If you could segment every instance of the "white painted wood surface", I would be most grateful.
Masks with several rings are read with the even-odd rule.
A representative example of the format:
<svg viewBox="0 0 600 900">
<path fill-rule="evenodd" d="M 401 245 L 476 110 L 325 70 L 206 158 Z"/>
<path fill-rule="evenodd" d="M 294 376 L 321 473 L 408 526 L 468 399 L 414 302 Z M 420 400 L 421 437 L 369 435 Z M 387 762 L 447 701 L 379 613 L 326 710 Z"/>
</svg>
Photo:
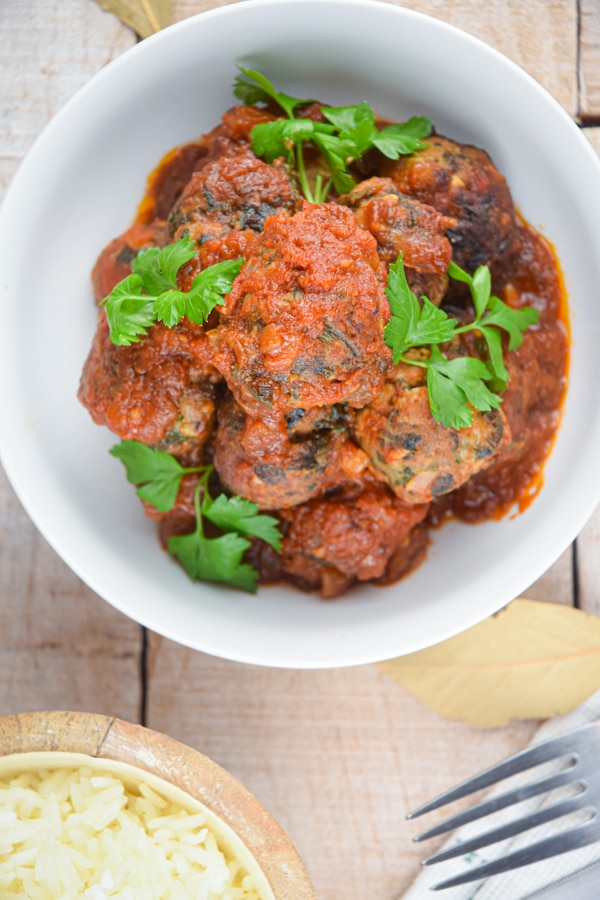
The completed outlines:
<svg viewBox="0 0 600 900">
<path fill-rule="evenodd" d="M 527 743 L 538 723 L 522 721 L 501 729 L 479 730 L 443 720 L 416 701 L 375 666 L 316 672 L 274 671 L 214 659 L 143 631 L 91 593 L 60 561 L 31 524 L 4 478 L 0 475 L 0 714 L 37 709 L 83 709 L 140 721 L 204 751 L 241 778 L 280 820 L 305 860 L 321 900 L 397 900 L 417 873 L 422 852 L 409 841 L 416 829 L 404 820 L 407 811 L 433 794 Z M 4 190 L 24 153 L 50 117 L 96 71 L 135 42 L 135 36 L 90 0 L 3 0 L 0 4 L 0 189 Z M 587 73 L 584 94 L 578 87 L 578 11 L 576 0 L 412 0 L 403 4 L 444 19 L 493 44 L 540 80 L 573 116 L 583 110 L 600 112 L 591 73 L 597 72 L 600 37 L 589 26 L 582 30 L 579 64 Z M 586 609 L 600 614 L 600 511 L 577 540 L 579 598 Z M 570 550 L 527 593 L 537 599 L 574 603 L 573 556 Z M 176 20 L 218 4 L 209 0 L 174 0 Z M 600 151 L 598 131 L 590 128 L 589 137 Z M 588 17 L 593 0 L 581 0 Z M 142 679 L 142 661 L 147 660 L 146 680 Z"/>
</svg>

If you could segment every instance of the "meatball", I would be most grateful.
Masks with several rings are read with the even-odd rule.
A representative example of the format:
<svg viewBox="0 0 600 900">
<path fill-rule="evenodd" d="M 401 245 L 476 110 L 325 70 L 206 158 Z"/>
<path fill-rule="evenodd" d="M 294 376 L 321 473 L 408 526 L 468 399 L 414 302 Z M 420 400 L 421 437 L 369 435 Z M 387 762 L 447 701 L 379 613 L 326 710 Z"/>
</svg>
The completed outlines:
<svg viewBox="0 0 600 900">
<path fill-rule="evenodd" d="M 122 439 L 134 439 L 180 455 L 199 449 L 209 437 L 215 419 L 215 389 L 220 377 L 209 361 L 209 350 L 203 328 L 185 320 L 171 330 L 160 323 L 153 326 L 143 340 L 130 346 L 117 346 L 111 342 L 106 317 L 102 310 L 91 350 L 84 366 L 78 396 L 97 424 L 105 425 Z"/>
<path fill-rule="evenodd" d="M 199 142 L 204 149 L 205 155 L 201 163 L 195 167 L 199 169 L 204 165 L 224 155 L 233 155 L 250 145 L 250 135 L 253 128 L 258 124 L 275 120 L 277 116 L 265 109 L 261 109 L 252 105 L 236 105 L 225 112 L 221 118 L 221 123 L 201 138 Z"/>
<path fill-rule="evenodd" d="M 285 532 L 282 544 L 282 570 L 308 589 L 320 589 L 324 596 L 335 596 L 344 590 L 355 580 L 362 581 L 384 577 L 389 561 L 407 539 L 411 531 L 427 514 L 428 504 L 406 506 L 385 485 L 366 481 L 361 484 L 351 484 L 332 496 L 321 497 L 280 513 Z"/>
<path fill-rule="evenodd" d="M 456 263 L 470 271 L 483 264 L 491 265 L 499 260 L 512 245 L 517 233 L 517 219 L 508 186 L 488 155 L 481 149 L 436 136 L 427 140 L 427 147 L 416 154 L 385 163 L 381 173 L 390 177 L 399 190 L 423 203 L 431 205 L 445 215 L 457 219 L 458 223 L 446 232 L 453 247 L 453 258 Z"/>
<path fill-rule="evenodd" d="M 280 215 L 268 219 L 222 307 L 220 326 L 209 334 L 215 348 L 213 360 L 241 407 L 255 418 L 342 402 L 357 407 L 367 404 L 379 391 L 392 354 L 383 341 L 383 329 L 390 312 L 384 292 L 384 275 L 373 237 L 357 226 L 350 210 L 336 204 L 307 205 L 291 219 Z"/>
<path fill-rule="evenodd" d="M 171 241 L 188 234 L 200 245 L 209 239 L 222 236 L 233 230 L 256 232 L 262 231 L 266 218 L 276 213 L 292 215 L 299 207 L 299 199 L 285 170 L 281 167 L 270 165 L 257 158 L 249 148 L 242 148 L 232 155 L 224 155 L 203 166 L 201 170 L 193 174 L 169 216 L 169 232 Z"/>
<path fill-rule="evenodd" d="M 408 283 L 415 292 L 421 294 L 425 293 L 434 302 L 441 302 L 447 287 L 447 270 L 452 258 L 452 248 L 445 231 L 457 224 L 456 220 L 444 216 L 432 207 L 402 194 L 390 179 L 374 177 L 360 183 L 351 191 L 340 198 L 340 202 L 352 208 L 359 224 L 373 235 L 377 241 L 380 256 L 388 264 L 395 262 L 399 254 L 402 253 Z"/>
<path fill-rule="evenodd" d="M 430 410 L 427 386 L 404 387 L 401 382 L 389 381 L 382 392 L 372 404 L 356 413 L 354 435 L 359 445 L 367 452 L 374 468 L 383 475 L 396 495 L 406 504 L 422 504 L 456 489 L 475 474 L 490 465 L 509 438 L 509 430 L 504 415 L 496 410 L 484 413 L 474 410 L 472 426 L 458 430 L 445 427 L 435 421 Z"/>
<path fill-rule="evenodd" d="M 149 222 L 155 219 L 166 220 L 174 204 L 191 177 L 194 171 L 202 167 L 209 160 L 209 148 L 204 141 L 194 141 L 175 148 L 162 159 L 159 165 L 148 178 L 145 195 L 138 209 L 138 218 L 143 222 Z"/>
<path fill-rule="evenodd" d="M 276 419 L 257 419 L 248 417 L 237 403 L 229 396 L 219 407 L 219 423 L 215 444 L 215 466 L 224 485 L 230 492 L 240 495 L 267 509 L 285 508 L 304 502 L 320 493 L 339 477 L 343 447 L 346 437 L 345 418 L 336 407 L 319 411 L 319 417 L 313 420 L 311 430 L 298 430 L 289 426 L 284 417 Z"/>
</svg>

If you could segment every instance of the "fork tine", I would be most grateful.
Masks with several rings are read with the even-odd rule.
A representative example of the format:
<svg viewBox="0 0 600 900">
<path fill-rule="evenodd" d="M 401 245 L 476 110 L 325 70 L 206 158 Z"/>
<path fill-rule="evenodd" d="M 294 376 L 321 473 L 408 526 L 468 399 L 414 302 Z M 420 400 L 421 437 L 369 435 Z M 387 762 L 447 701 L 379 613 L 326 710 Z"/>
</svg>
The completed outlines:
<svg viewBox="0 0 600 900">
<path fill-rule="evenodd" d="M 451 816 L 436 825 L 414 837 L 412 841 L 419 842 L 438 836 L 515 804 L 540 794 L 571 783 L 578 777 L 574 765 L 569 768 L 551 776 L 530 783 L 481 802 L 466 810 Z"/>
<path fill-rule="evenodd" d="M 533 844 L 457 876 L 447 879 L 432 886 L 432 890 L 440 890 L 465 884 L 472 881 L 479 880 L 555 856 L 590 844 L 600 840 L 600 823 L 595 818 L 586 823 Z"/>
<path fill-rule="evenodd" d="M 460 856 L 507 839 L 545 823 L 585 808 L 581 798 L 582 794 L 576 796 L 511 822 L 468 839 L 455 846 L 440 852 L 424 860 L 422 864 L 426 866 Z"/>
<path fill-rule="evenodd" d="M 569 734 L 563 735 L 520 752 L 457 786 L 445 792 L 407 815 L 409 819 L 415 818 L 446 804 L 462 798 L 514 775 L 533 767 L 568 754 L 576 758 L 577 743 L 584 736 L 584 732 L 596 731 L 596 725 L 592 724 Z"/>
</svg>

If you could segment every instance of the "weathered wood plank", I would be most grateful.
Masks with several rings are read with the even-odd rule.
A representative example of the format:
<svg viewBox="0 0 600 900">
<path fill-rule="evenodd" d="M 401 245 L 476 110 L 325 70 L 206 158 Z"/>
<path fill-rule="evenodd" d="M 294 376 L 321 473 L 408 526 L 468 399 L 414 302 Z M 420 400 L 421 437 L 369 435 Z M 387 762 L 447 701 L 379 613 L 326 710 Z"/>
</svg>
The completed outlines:
<svg viewBox="0 0 600 900">
<path fill-rule="evenodd" d="M 342 883 L 344 900 L 394 900 L 417 874 L 422 851 L 410 841 L 419 828 L 404 821 L 406 813 L 432 795 L 526 744 L 535 728 L 535 723 L 519 723 L 502 729 L 479 730 L 444 720 L 420 704 L 375 665 L 329 671 L 274 670 L 222 661 L 180 647 L 167 640 L 150 635 L 148 724 L 208 754 L 240 778 L 267 806 L 287 832 L 307 866 L 320 900 L 339 900 Z"/>
<path fill-rule="evenodd" d="M 28 518 L 5 478 L 0 472 L 0 648 L 0 715 L 36 710 L 69 709 L 116 715 L 135 721 L 139 718 L 141 700 L 140 665 L 141 629 L 101 600 L 74 575 L 48 545 Z"/>
<path fill-rule="evenodd" d="M 141 702 L 139 663 L 141 629 L 98 599 L 59 559 L 30 522 L 4 477 L 0 477 L 0 714 L 37 709 L 63 709 L 86 710 L 137 719 Z M 13 0 L 0 4 L 0 91 L 3 127 L 0 133 L 0 196 L 34 138 L 63 103 L 102 66 L 135 42 L 135 37 L 90 0 L 37 0 L 34 15 L 29 5 Z"/>
<path fill-rule="evenodd" d="M 0 94 L 3 110 L 3 126 L 0 132 L 0 198 L 6 188 L 20 161 L 35 138 L 54 114 L 75 91 L 105 65 L 135 43 L 135 35 L 112 15 L 105 12 L 92 0 L 36 0 L 34 12 L 29 4 L 14 0 L 4 0 L 0 5 Z"/>
<path fill-rule="evenodd" d="M 577 56 L 577 0 L 530 0 L 526 4 L 519 0 L 462 0 L 455 2 L 439 0 L 387 0 L 443 20 L 477 37 L 497 49 L 524 69 L 546 88 L 572 116 L 577 112 L 576 60 Z"/>
<path fill-rule="evenodd" d="M 579 114 L 583 121 L 600 117 L 600 3 L 596 0 L 579 0 L 580 30 L 579 63 Z"/>
<path fill-rule="evenodd" d="M 577 540 L 578 556 L 577 554 L 579 581 L 579 607 L 589 613 L 600 616 L 600 506 L 583 529 Z"/>
</svg>

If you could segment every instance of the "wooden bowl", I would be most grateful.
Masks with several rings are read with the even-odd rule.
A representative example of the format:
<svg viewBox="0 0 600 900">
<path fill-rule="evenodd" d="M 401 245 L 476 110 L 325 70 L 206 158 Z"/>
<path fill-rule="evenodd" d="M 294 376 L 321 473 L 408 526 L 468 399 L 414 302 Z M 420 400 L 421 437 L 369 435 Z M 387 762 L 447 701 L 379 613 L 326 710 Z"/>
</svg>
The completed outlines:
<svg viewBox="0 0 600 900">
<path fill-rule="evenodd" d="M 101 715 L 60 711 L 27 713 L 0 718 L 0 778 L 25 770 L 84 765 L 114 773 L 126 783 L 133 784 L 143 778 L 151 786 L 193 813 L 203 808 L 207 813 L 208 823 L 221 845 L 240 861 L 254 876 L 262 900 L 316 900 L 316 895 L 302 863 L 286 834 L 258 800 L 232 775 L 203 754 L 164 735 L 141 726 Z"/>
</svg>

